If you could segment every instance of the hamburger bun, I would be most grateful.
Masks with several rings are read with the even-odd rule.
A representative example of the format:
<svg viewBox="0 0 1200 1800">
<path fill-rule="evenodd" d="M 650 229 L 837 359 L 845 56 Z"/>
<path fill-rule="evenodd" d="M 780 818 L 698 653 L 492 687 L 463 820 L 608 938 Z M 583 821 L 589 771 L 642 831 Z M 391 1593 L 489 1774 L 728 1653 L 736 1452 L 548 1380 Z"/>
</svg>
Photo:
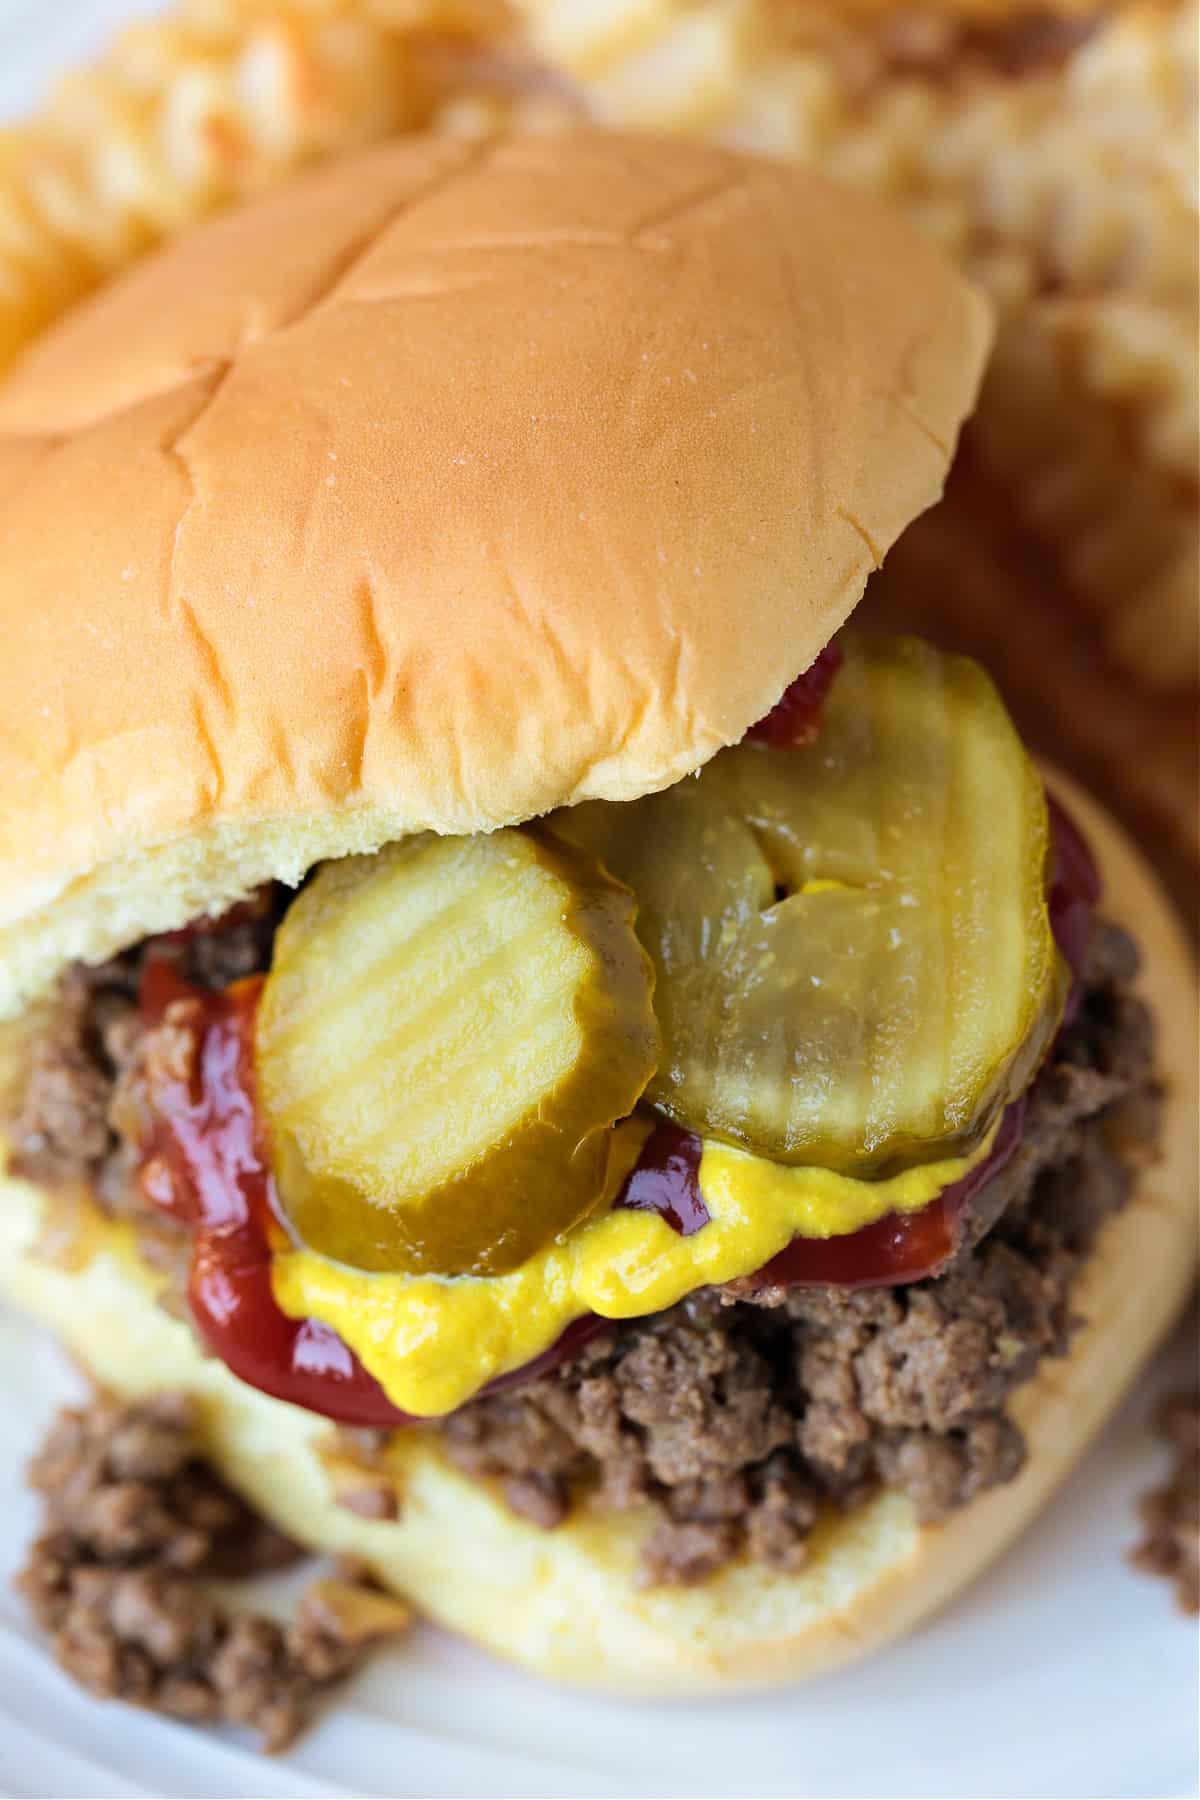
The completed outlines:
<svg viewBox="0 0 1200 1800">
<path fill-rule="evenodd" d="M 695 145 L 583 132 L 563 138 L 403 141 L 321 170 L 174 243 L 106 287 L 33 344 L 0 385 L 0 701 L 0 1016 L 13 1016 L 73 958 L 89 959 L 232 902 L 272 873 L 294 882 L 312 863 L 426 828 L 458 834 L 514 823 L 584 797 L 629 798 L 674 782 L 745 732 L 840 626 L 896 535 L 939 494 L 961 421 L 973 402 L 991 332 L 985 304 L 936 251 L 877 203 L 808 174 Z"/>
<path fill-rule="evenodd" d="M 1140 989 L 1157 1017 L 1159 1066 L 1166 1088 L 1161 1158 L 1143 1171 L 1135 1197 L 1105 1228 L 1072 1296 L 1086 1322 L 1065 1359 L 1045 1363 L 1008 1409 L 1028 1439 L 1028 1462 L 1017 1479 L 976 1499 L 942 1525 L 921 1527 L 907 1498 L 889 1491 L 819 1529 L 806 1570 L 790 1577 L 744 1561 L 695 1589 L 638 1590 L 633 1581 L 647 1517 L 585 1507 L 550 1534 L 510 1515 L 494 1490 L 453 1470 L 421 1432 L 400 1435 L 390 1465 L 401 1513 L 395 1522 L 368 1521 L 335 1502 L 336 1491 L 356 1473 L 332 1459 L 329 1423 L 243 1386 L 214 1358 L 202 1356 L 190 1330 L 155 1303 L 157 1281 L 119 1225 L 97 1223 L 81 1237 L 82 1267 L 64 1266 L 37 1255 L 47 1201 L 30 1184 L 9 1180 L 0 1196 L 0 1291 L 58 1332 L 97 1381 L 124 1398 L 183 1388 L 202 1401 L 209 1454 L 229 1481 L 263 1513 L 313 1549 L 357 1555 L 437 1621 L 541 1675 L 598 1688 L 679 1695 L 781 1682 L 832 1669 L 875 1648 L 942 1606 L 991 1562 L 1045 1503 L 1112 1411 L 1186 1298 L 1195 1270 L 1197 1141 L 1194 970 L 1179 925 L 1142 859 L 1095 802 L 1055 775 L 1052 779 L 1091 841 L 1105 884 L 1104 912 L 1135 930 L 1144 955 Z"/>
</svg>

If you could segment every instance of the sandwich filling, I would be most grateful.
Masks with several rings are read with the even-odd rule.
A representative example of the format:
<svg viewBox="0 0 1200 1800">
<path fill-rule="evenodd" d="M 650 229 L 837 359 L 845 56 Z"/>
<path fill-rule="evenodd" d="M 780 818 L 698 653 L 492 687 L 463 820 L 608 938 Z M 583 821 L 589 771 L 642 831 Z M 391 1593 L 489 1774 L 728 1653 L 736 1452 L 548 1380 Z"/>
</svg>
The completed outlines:
<svg viewBox="0 0 1200 1800">
<path fill-rule="evenodd" d="M 1085 845 L 1045 796 L 989 684 L 968 664 L 904 643 L 830 651 L 748 741 L 666 795 L 557 815 L 536 832 L 407 843 L 317 871 L 294 902 L 267 888 L 229 915 L 136 946 L 104 968 L 71 970 L 32 1058 L 10 1134 L 16 1171 L 125 1220 L 204 1339 L 243 1380 L 361 1430 L 357 1451 L 386 1463 L 388 1433 L 421 1421 L 471 1474 L 499 1478 L 514 1509 L 550 1527 L 587 1488 L 614 1507 L 651 1501 L 662 1516 L 645 1552 L 649 1580 L 694 1581 L 743 1551 L 794 1569 L 825 1506 L 852 1504 L 879 1481 L 906 1487 L 929 1519 L 1018 1471 L 1023 1449 L 1003 1402 L 1071 1334 L 1070 1284 L 1105 1215 L 1125 1197 L 1131 1151 L 1154 1131 L 1149 1023 L 1130 989 L 1137 959 L 1127 937 L 1091 915 L 1099 887 Z"/>
</svg>

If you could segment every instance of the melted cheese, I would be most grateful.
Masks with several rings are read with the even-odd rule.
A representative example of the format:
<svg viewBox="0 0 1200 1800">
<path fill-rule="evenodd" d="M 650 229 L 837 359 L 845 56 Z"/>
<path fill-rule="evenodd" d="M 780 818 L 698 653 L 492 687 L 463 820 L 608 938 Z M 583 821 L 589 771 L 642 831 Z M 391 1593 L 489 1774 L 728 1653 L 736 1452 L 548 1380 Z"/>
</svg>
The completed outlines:
<svg viewBox="0 0 1200 1800">
<path fill-rule="evenodd" d="M 443 1415 L 471 1398 L 486 1382 L 535 1358 L 551 1346 L 571 1322 L 590 1311 L 615 1321 L 661 1311 L 699 1287 L 752 1274 L 796 1237 L 827 1238 L 851 1233 L 891 1212 L 916 1212 L 990 1153 L 993 1133 L 968 1156 L 925 1165 L 881 1181 L 863 1181 L 818 1168 L 784 1167 L 715 1142 L 704 1143 L 698 1179 L 711 1222 L 686 1239 L 653 1214 L 610 1210 L 590 1216 L 509 1274 L 485 1278 L 443 1278 L 357 1271 L 302 1248 L 282 1248 L 273 1260 L 273 1287 L 279 1305 L 291 1318 L 316 1317 L 338 1332 L 400 1410 L 419 1416 Z M 626 1169 L 636 1157 L 647 1128 L 635 1124 L 625 1127 Z"/>
</svg>

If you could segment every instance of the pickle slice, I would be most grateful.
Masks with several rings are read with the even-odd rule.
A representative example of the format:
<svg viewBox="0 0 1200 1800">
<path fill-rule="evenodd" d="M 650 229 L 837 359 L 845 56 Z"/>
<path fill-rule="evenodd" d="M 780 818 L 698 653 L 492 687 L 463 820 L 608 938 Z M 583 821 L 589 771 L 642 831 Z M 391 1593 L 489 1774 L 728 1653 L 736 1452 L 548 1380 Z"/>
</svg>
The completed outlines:
<svg viewBox="0 0 1200 1800">
<path fill-rule="evenodd" d="M 660 1110 L 688 1128 L 773 1158 L 869 1175 L 964 1151 L 980 1138 L 1004 1103 L 1027 1085 L 1060 1020 L 1068 974 L 1055 949 L 1046 904 L 1048 825 L 1043 787 L 991 682 L 976 664 L 915 641 L 850 637 L 817 742 L 800 750 L 745 743 L 716 757 L 694 780 L 631 804 L 590 803 L 555 817 L 555 829 L 590 847 L 638 895 L 638 927 L 655 963 L 664 1055 L 647 1095 Z"/>
<path fill-rule="evenodd" d="M 653 970 L 634 930 L 634 897 L 586 852 L 537 831 L 505 830 L 470 838 L 414 837 L 376 854 L 327 864 L 293 904 L 281 925 L 257 1023 L 257 1072 L 282 1208 L 302 1241 L 332 1258 L 366 1269 L 488 1275 L 513 1268 L 589 1211 L 606 1192 L 613 1122 L 632 1111 L 656 1065 L 660 1040 L 652 1006 Z"/>
</svg>

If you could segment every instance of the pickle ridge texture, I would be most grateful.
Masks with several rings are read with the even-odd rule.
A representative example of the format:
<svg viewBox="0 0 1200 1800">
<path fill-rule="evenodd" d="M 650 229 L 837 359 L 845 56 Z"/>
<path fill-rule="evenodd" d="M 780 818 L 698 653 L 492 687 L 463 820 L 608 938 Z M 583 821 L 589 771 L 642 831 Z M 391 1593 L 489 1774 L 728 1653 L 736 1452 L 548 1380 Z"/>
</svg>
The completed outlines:
<svg viewBox="0 0 1200 1800">
<path fill-rule="evenodd" d="M 974 664 L 914 640 L 852 637 L 816 743 L 799 751 L 749 743 L 721 753 L 689 784 L 628 804 L 591 803 L 556 817 L 555 826 L 589 845 L 639 896 L 639 930 L 659 970 L 656 1001 L 664 1031 L 664 1056 L 646 1097 L 683 1127 L 782 1162 L 820 1164 L 847 1173 L 877 1177 L 978 1144 L 1004 1103 L 1027 1085 L 1061 1017 L 1067 981 L 1050 929 L 1046 900 L 1047 817 L 1042 785 L 988 677 Z"/>
<path fill-rule="evenodd" d="M 634 896 L 584 851 L 532 827 L 470 840 L 421 839 L 322 871 L 284 919 L 260 1017 L 257 1060 L 282 1203 L 297 1235 L 314 1249 L 362 1268 L 479 1276 L 511 1269 L 591 1210 L 605 1194 L 614 1121 L 633 1110 L 658 1059 L 659 1036 L 652 1005 L 653 969 L 634 932 Z M 418 954 L 398 917 L 389 938 L 389 897 L 422 913 Z M 438 977 L 432 999 L 405 992 L 406 957 Z M 345 939 L 361 967 L 348 995 L 337 984 L 337 949 Z M 355 1006 L 370 1014 L 369 1073 L 359 1075 Z M 373 966 L 397 1002 L 394 1028 L 370 979 Z M 451 1009 L 449 1040 L 431 1029 L 429 1006 Z M 323 1058 L 344 1046 L 347 1065 L 323 1078 Z M 469 919 L 471 955 L 460 964 L 455 951 Z M 483 1103 L 483 1121 L 462 1116 L 461 1107 Z M 472 1034 L 471 1005 L 479 1005 L 479 1033 Z M 545 979 L 541 992 L 531 978 L 539 966 Z"/>
</svg>

